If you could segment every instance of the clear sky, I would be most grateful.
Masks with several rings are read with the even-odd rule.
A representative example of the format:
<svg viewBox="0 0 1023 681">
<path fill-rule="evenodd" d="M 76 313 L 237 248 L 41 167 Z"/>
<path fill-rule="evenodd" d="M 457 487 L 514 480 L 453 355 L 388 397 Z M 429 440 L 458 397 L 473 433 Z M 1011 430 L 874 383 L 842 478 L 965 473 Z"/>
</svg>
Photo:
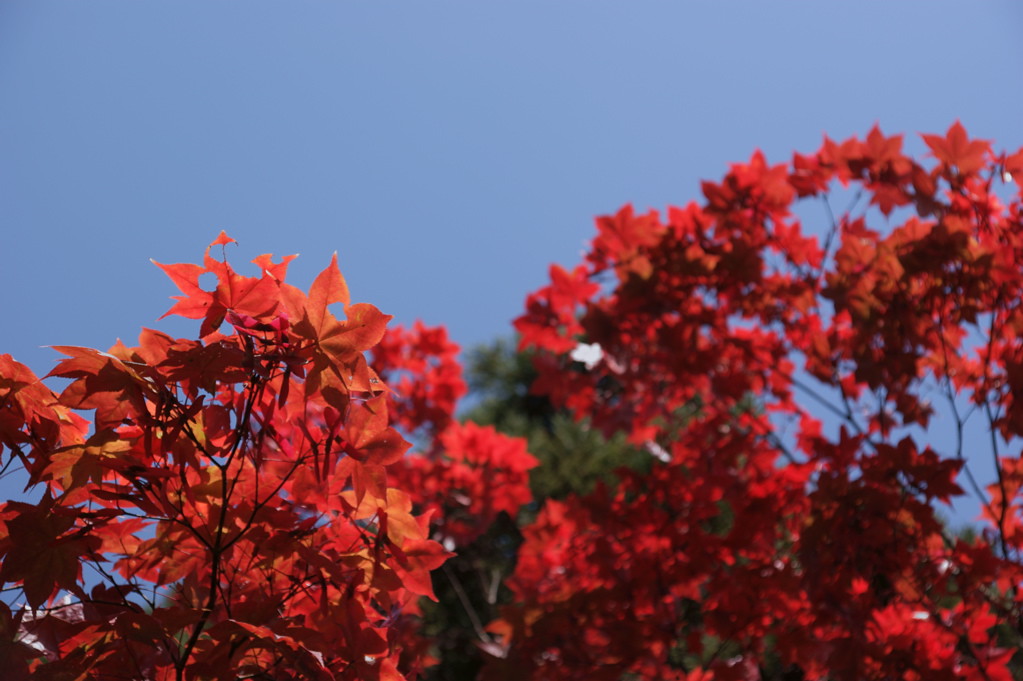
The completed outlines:
<svg viewBox="0 0 1023 681">
<path fill-rule="evenodd" d="M 239 266 L 261 252 L 302 254 L 291 271 L 304 286 L 337 250 L 355 299 L 375 304 L 401 321 L 445 322 L 458 342 L 468 346 L 507 333 L 527 291 L 543 283 L 549 262 L 573 263 L 592 230 L 592 217 L 631 201 L 641 208 L 683 203 L 696 196 L 699 178 L 713 178 L 760 146 L 773 161 L 816 148 L 824 132 L 835 138 L 866 131 L 877 120 L 886 132 L 943 131 L 958 117 L 971 133 L 1016 149 L 1023 141 L 1023 4 L 942 2 L 464 2 L 144 2 L 5 0 L 0 4 L 0 225 L 3 247 L 0 348 L 45 373 L 52 364 L 51 343 L 107 347 L 119 336 L 132 343 L 141 325 L 153 325 L 176 289 L 150 261 L 194 261 L 222 228 L 241 242 L 230 255 Z M 167 325 L 160 326 L 184 335 L 192 327 Z"/>
<path fill-rule="evenodd" d="M 305 287 L 337 250 L 355 300 L 373 303 L 402 322 L 444 323 L 464 347 L 507 334 L 527 292 L 544 283 L 549 262 L 574 263 L 592 232 L 592 218 L 632 201 L 640 209 L 684 203 L 697 196 L 699 178 L 714 178 L 759 147 L 775 162 L 817 147 L 824 133 L 836 138 L 865 133 L 877 121 L 886 133 L 942 132 L 958 117 L 970 133 L 1015 150 L 1023 140 L 1023 2 L 739 2 L 555 1 L 376 2 L 175 0 L 171 2 L 4 0 L 0 4 L 0 321 L 0 349 L 45 374 L 56 355 L 41 345 L 72 344 L 106 348 L 119 336 L 129 343 L 169 307 L 174 285 L 148 261 L 194 262 L 222 228 L 241 242 L 229 255 L 238 267 L 259 253 L 302 254 L 292 267 L 294 282 Z M 156 327 L 182 335 L 196 332 L 197 324 L 162 321 Z"/>
</svg>

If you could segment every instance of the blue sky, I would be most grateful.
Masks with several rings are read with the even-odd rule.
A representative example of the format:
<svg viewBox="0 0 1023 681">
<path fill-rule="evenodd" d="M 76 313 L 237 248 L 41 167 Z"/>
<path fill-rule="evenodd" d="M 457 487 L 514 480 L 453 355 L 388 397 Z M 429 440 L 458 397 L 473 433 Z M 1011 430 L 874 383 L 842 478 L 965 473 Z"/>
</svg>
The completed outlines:
<svg viewBox="0 0 1023 681">
<path fill-rule="evenodd" d="M 632 201 L 640 209 L 684 203 L 697 196 L 699 178 L 714 178 L 759 147 L 775 162 L 817 147 L 824 133 L 836 138 L 866 131 L 877 121 L 886 132 L 942 132 L 958 117 L 973 135 L 994 140 L 999 148 L 1023 147 L 1023 4 L 1010 2 L 700 3 L 571 1 L 455 2 L 190 1 L 148 2 L 5 0 L 0 5 L 0 221 L 3 247 L 0 348 L 43 374 L 54 364 L 50 343 L 108 347 L 118 336 L 131 344 L 144 324 L 182 335 L 195 332 L 195 323 L 154 320 L 169 307 L 174 286 L 148 261 L 194 262 L 222 228 L 241 242 L 230 254 L 237 267 L 259 253 L 302 254 L 291 269 L 294 282 L 306 286 L 337 250 L 355 300 L 373 303 L 402 322 L 444 323 L 464 347 L 507 334 L 527 292 L 544 283 L 549 262 L 574 263 L 592 232 L 592 218 Z"/>
<path fill-rule="evenodd" d="M 261 252 L 302 254 L 291 269 L 296 282 L 307 285 L 336 249 L 355 299 L 373 303 L 402 322 L 446 323 L 457 341 L 468 346 L 506 333 L 527 292 L 543 283 L 549 262 L 573 263 L 592 232 L 592 218 L 630 201 L 642 208 L 684 203 L 697 195 L 699 178 L 713 178 L 760 146 L 775 161 L 818 146 L 823 133 L 836 137 L 865 132 L 877 120 L 886 132 L 943 131 L 958 117 L 971 133 L 1013 148 L 1023 145 L 1023 6 L 1011 3 L 920 3 L 406 2 L 63 2 L 7 0 L 0 4 L 0 219 L 4 239 L 0 311 L 6 330 L 0 348 L 45 373 L 55 355 L 39 346 L 70 343 L 107 348 L 118 336 L 132 343 L 141 325 L 153 325 L 176 290 L 148 258 L 166 262 L 194 261 L 222 228 L 241 242 L 230 256 L 239 266 Z M 185 335 L 193 326 L 162 321 L 160 327 Z"/>
</svg>

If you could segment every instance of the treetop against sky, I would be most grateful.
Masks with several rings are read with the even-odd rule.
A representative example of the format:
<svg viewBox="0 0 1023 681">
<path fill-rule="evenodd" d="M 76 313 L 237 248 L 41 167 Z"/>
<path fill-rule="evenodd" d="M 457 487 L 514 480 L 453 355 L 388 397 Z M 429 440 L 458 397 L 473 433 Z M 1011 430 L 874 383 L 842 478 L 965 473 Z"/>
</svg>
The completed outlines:
<svg viewBox="0 0 1023 681">
<path fill-rule="evenodd" d="M 24 607 L 0 606 L 5 662 L 13 678 L 237 679 L 405 679 L 450 673 L 488 678 L 707 679 L 1013 679 L 1021 640 L 1023 370 L 1023 190 L 1023 150 L 1002 153 L 955 122 L 944 134 L 925 134 L 926 156 L 905 155 L 902 137 L 873 130 L 771 166 L 760 151 L 702 187 L 702 199 L 659 213 L 624 208 L 597 221 L 597 233 L 578 265 L 550 266 L 550 283 L 529 294 L 515 326 L 539 376 L 533 386 L 555 413 L 574 414 L 582 428 L 625 438 L 624 465 L 594 485 L 535 499 L 528 478 L 543 467 L 525 439 L 453 417 L 464 388 L 454 346 L 443 329 L 421 325 L 387 331 L 391 317 L 370 303 L 354 302 L 335 256 L 305 291 L 287 282 L 292 257 L 257 256 L 252 277 L 228 263 L 232 238 L 222 231 L 199 263 L 157 264 L 181 291 L 168 313 L 192 321 L 187 338 L 144 328 L 135 347 L 118 342 L 107 351 L 64 345 L 52 376 L 68 381 L 57 394 L 9 355 L 0 356 L 0 443 L 5 464 L 23 467 L 37 496 L 0 506 L 0 582 Z M 793 206 L 824 199 L 839 186 L 859 192 L 863 199 L 836 213 L 824 238 L 805 234 Z M 968 495 L 982 508 L 979 531 L 957 536 L 937 512 Z M 953 440 L 927 441 L 939 404 L 957 430 Z M 972 466 L 987 458 L 995 480 L 978 480 Z M 883 231 L 872 227 L 877 214 L 893 218 Z M 963 436 L 978 421 L 986 439 Z M 430 623 L 463 621 L 462 631 Z"/>
</svg>

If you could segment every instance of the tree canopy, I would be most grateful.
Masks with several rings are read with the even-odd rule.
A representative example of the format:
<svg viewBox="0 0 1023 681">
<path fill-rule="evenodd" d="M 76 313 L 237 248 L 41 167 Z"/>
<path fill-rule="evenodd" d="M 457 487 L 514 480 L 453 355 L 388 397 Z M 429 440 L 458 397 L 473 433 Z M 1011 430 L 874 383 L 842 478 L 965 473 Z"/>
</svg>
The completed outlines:
<svg viewBox="0 0 1023 681">
<path fill-rule="evenodd" d="M 118 343 L 107 351 L 57 345 L 64 357 L 50 375 L 68 383 L 58 394 L 10 356 L 0 356 L 0 442 L 4 465 L 23 465 L 38 502 L 10 501 L 0 507 L 0 583 L 17 598 L 0 605 L 0 665 L 11 679 L 235 680 L 240 679 L 687 679 L 967 679 L 1005 681 L 1020 673 L 1023 624 L 1023 465 L 1023 192 L 1023 151 L 1002 154 L 955 123 L 944 135 L 924 135 L 925 159 L 904 154 L 902 137 L 870 132 L 770 166 L 760 152 L 702 187 L 702 201 L 640 214 L 629 206 L 597 220 L 597 233 L 579 264 L 550 269 L 550 283 L 530 294 L 516 323 L 520 354 L 501 347 L 477 353 L 468 382 L 478 390 L 474 406 L 460 420 L 456 410 L 467 389 L 456 347 L 439 326 L 388 327 L 389 317 L 368 303 L 353 303 L 335 258 L 306 292 L 285 282 L 290 258 L 256 257 L 257 277 L 238 274 L 226 260 L 231 238 L 221 233 L 198 264 L 159 265 L 182 292 L 169 313 L 200 321 L 196 338 L 180 339 L 145 328 L 134 348 Z M 940 517 L 968 496 L 982 509 L 977 532 L 955 535 Z M 990 482 L 976 472 L 982 458 L 995 470 Z M 215 291 L 199 285 L 203 274 L 216 276 Z"/>
</svg>

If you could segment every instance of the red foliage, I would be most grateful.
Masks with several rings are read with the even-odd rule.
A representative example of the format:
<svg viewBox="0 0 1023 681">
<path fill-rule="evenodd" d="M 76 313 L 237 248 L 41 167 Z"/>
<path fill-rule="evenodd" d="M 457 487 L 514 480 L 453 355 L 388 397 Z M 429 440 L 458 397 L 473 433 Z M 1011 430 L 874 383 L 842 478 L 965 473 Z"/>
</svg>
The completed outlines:
<svg viewBox="0 0 1023 681">
<path fill-rule="evenodd" d="M 410 331 L 399 326 L 390 328 L 381 341 L 372 351 L 372 365 L 389 386 L 388 398 L 393 422 L 407 433 L 420 435 L 428 439 L 443 431 L 453 423 L 458 400 L 465 395 L 467 388 L 462 376 L 462 369 L 457 357 L 460 347 L 449 340 L 445 327 L 427 327 L 418 320 Z"/>
<path fill-rule="evenodd" d="M 517 599 L 490 629 L 504 636 L 505 659 L 495 660 L 488 673 L 511 678 L 619 678 L 626 671 L 640 678 L 1010 678 L 1006 666 L 1021 638 L 1020 444 L 1023 385 L 1023 231 L 1019 194 L 999 190 L 1019 164 L 1020 154 L 996 157 L 987 141 L 969 140 L 958 122 L 944 135 L 923 136 L 937 162 L 925 165 L 901 153 L 901 137 L 885 137 L 876 127 L 865 140 L 825 141 L 818 153 L 770 167 L 758 151 L 747 164 L 736 164 L 720 183 L 704 182 L 705 204 L 636 216 L 630 207 L 597 222 L 597 235 L 566 296 L 563 273 L 527 300 L 527 313 L 516 322 L 524 347 L 539 349 L 537 389 L 609 432 L 624 430 L 635 441 L 671 454 L 647 476 L 627 475 L 616 489 L 547 506 L 526 533 L 517 571 L 509 583 Z M 986 491 L 970 485 L 985 510 L 986 528 L 978 541 L 955 540 L 934 511 L 962 493 L 960 478 L 968 458 L 980 448 L 999 462 L 998 482 Z M 869 200 L 866 207 L 839 215 L 818 238 L 803 233 L 796 200 L 827 197 L 837 182 Z M 938 400 L 955 436 L 926 437 L 937 407 L 928 400 Z M 962 433 L 971 414 L 992 434 L 989 442 L 967 442 Z M 581 342 L 600 349 L 601 358 L 583 368 L 569 353 Z"/>
<path fill-rule="evenodd" d="M 466 545 L 489 528 L 499 513 L 504 512 L 514 518 L 520 507 L 532 500 L 528 482 L 528 470 L 536 466 L 538 461 L 527 452 L 525 440 L 501 435 L 491 427 L 481 427 L 472 423 L 450 425 L 439 437 L 437 448 L 432 454 L 409 457 L 395 472 L 395 478 L 403 489 L 415 490 L 416 501 L 434 518 L 434 536 L 452 548 Z"/>
<path fill-rule="evenodd" d="M 3 608 L 3 663 L 8 678 L 258 679 L 401 679 L 421 661 L 404 653 L 404 613 L 415 613 L 418 596 L 433 596 L 430 575 L 450 554 L 428 537 L 427 518 L 414 516 L 409 495 L 387 485 L 386 472 L 410 446 L 389 423 L 386 387 L 369 367 L 363 354 L 379 342 L 389 318 L 368 304 L 352 304 L 335 260 L 317 277 L 308 294 L 284 282 L 288 258 L 275 264 L 269 255 L 257 258 L 260 277 L 244 277 L 206 252 L 205 265 L 160 265 L 184 293 L 170 312 L 201 320 L 200 340 L 179 339 L 145 329 L 136 348 L 115 345 L 109 352 L 58 346 L 66 357 L 51 374 L 72 380 L 59 396 L 50 392 L 28 370 L 5 355 L 0 361 L 0 436 L 9 456 L 20 457 L 43 498 L 36 504 L 9 502 L 0 507 L 0 580 L 20 590 L 29 607 L 13 617 Z M 198 278 L 209 272 L 218 277 L 215 291 L 200 289 Z M 70 410 L 94 410 L 92 425 Z M 335 317 L 331 305 L 343 304 L 344 318 Z M 232 243 L 223 233 L 210 247 Z"/>
<path fill-rule="evenodd" d="M 703 187 L 704 202 L 639 215 L 629 207 L 597 221 L 597 233 L 582 264 L 551 268 L 551 284 L 530 295 L 516 327 L 537 357 L 538 391 L 608 433 L 621 432 L 664 459 L 585 495 L 547 501 L 527 524 L 501 616 L 476 632 L 489 657 L 483 679 L 1010 679 L 1023 638 L 1023 464 L 1023 210 L 1011 175 L 1023 175 L 1023 152 L 999 155 L 956 123 L 945 135 L 924 135 L 932 159 L 914 160 L 879 129 L 773 166 L 759 153 Z M 289 259 L 256 258 L 260 276 L 243 277 L 207 252 L 203 265 L 160 265 L 183 292 L 170 312 L 201 321 L 198 340 L 144 330 L 136 348 L 116 345 L 107 352 L 67 346 L 53 375 L 71 380 L 58 396 L 8 355 L 0 358 L 0 453 L 23 464 L 42 499 L 0 506 L 0 580 L 29 604 L 16 612 L 0 605 L 0 666 L 11 679 L 403 679 L 430 663 L 429 643 L 416 632 L 417 599 L 434 595 L 430 572 L 493 525 L 529 502 L 528 473 L 537 464 L 522 441 L 454 418 L 465 389 L 453 345 L 442 328 L 385 329 L 389 318 L 371 305 L 354 304 L 334 260 L 306 293 L 284 282 Z M 937 515 L 966 488 L 982 507 L 982 530 L 976 538 L 955 537 Z M 983 489 L 970 468 L 978 455 L 996 463 L 996 481 Z M 831 218 L 829 196 L 855 195 L 850 209 Z M 808 215 L 825 223 L 819 236 L 802 230 Z M 217 275 L 215 291 L 201 289 L 200 275 Z M 211 246 L 232 244 L 223 233 Z"/>
</svg>

